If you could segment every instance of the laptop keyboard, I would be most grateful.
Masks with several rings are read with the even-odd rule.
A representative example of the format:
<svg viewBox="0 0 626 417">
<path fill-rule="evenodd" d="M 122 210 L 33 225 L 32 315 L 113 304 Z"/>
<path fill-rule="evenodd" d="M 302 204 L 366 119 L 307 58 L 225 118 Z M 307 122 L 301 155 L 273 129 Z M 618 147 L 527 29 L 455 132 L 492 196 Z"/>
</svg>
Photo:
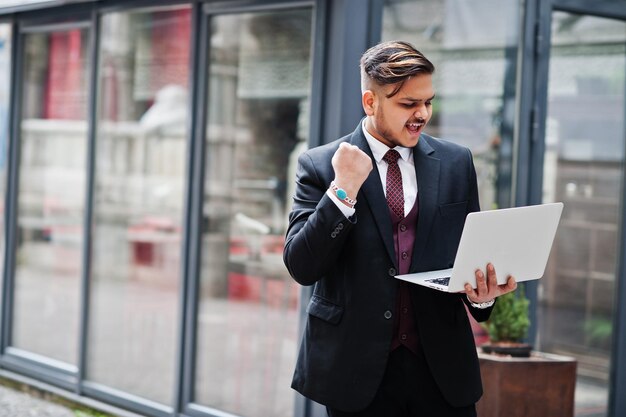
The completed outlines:
<svg viewBox="0 0 626 417">
<path fill-rule="evenodd" d="M 450 277 L 447 277 L 443 278 L 437 278 L 425 280 L 427 282 L 438 284 L 438 285 L 449 286 Z"/>
</svg>

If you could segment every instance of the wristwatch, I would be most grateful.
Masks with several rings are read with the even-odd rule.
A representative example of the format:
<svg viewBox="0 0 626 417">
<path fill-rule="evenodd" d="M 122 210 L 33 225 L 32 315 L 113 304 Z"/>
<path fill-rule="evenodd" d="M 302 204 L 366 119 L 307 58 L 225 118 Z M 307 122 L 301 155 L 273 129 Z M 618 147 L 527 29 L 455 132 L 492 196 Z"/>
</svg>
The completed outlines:
<svg viewBox="0 0 626 417">
<path fill-rule="evenodd" d="M 466 294 L 468 300 L 470 304 L 473 308 L 481 309 L 485 309 L 490 307 L 494 305 L 495 301 L 495 299 L 492 299 L 492 300 L 480 303 L 476 303 L 472 302 Z"/>
<path fill-rule="evenodd" d="M 347 192 L 343 189 L 337 186 L 333 180 L 330 185 L 331 189 L 340 200 L 347 204 L 350 208 L 354 208 L 355 205 L 357 201 L 348 197 Z"/>
</svg>

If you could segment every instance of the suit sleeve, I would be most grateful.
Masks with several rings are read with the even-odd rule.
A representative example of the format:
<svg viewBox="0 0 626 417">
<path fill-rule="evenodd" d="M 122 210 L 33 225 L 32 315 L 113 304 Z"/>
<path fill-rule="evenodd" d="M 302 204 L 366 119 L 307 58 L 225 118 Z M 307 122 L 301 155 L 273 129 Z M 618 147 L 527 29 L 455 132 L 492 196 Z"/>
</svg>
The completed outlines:
<svg viewBox="0 0 626 417">
<path fill-rule="evenodd" d="M 468 213 L 473 212 L 480 211 L 476 173 L 471 152 L 468 149 L 469 165 L 469 190 Z M 467 297 L 463 294 L 462 299 L 468 307 L 468 310 L 477 322 L 484 322 L 488 319 L 494 306 L 484 309 L 478 309 L 471 306 Z"/>
<path fill-rule="evenodd" d="M 308 153 L 304 153 L 299 157 L 296 175 L 296 184 L 292 210 L 289 216 L 289 222 L 283 255 L 284 262 L 292 277 L 299 283 L 303 285 L 312 285 L 324 276 L 336 262 L 340 256 L 350 230 L 356 222 L 356 214 L 347 219 L 340 210 L 326 193 L 331 179 L 321 177 Z"/>
</svg>

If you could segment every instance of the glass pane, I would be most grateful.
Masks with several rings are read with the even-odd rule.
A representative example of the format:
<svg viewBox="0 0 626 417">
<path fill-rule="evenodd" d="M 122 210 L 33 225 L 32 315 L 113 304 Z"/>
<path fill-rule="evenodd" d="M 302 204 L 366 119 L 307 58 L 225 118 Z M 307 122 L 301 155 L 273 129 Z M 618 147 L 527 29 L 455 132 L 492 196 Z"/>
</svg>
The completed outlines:
<svg viewBox="0 0 626 417">
<path fill-rule="evenodd" d="M 80 280 L 81 276 L 87 145 L 87 132 L 86 115 L 89 66 L 88 55 L 88 31 L 76 29 L 62 32 L 30 34 L 24 36 L 24 64 L 22 94 L 23 103 L 21 124 L 18 203 L 18 236 L 15 277 L 13 345 L 43 355 L 72 364 L 77 362 Z"/>
<path fill-rule="evenodd" d="M 606 415 L 615 280 L 619 247 L 622 179 L 624 166 L 625 126 L 626 22 L 559 12 L 553 14 L 552 40 L 549 71 L 548 108 L 546 119 L 543 197 L 544 202 L 564 201 L 565 207 L 545 277 L 540 283 L 539 347 L 545 351 L 575 356 L 578 360 L 579 381 L 576 396 L 577 415 Z"/>
<path fill-rule="evenodd" d="M 266 13 L 222 15 L 211 18 L 211 60 L 209 68 L 209 118 L 207 137 L 203 233 L 195 394 L 196 402 L 247 417 L 292 417 L 295 396 L 290 387 L 296 357 L 298 320 L 297 301 L 299 288 L 290 277 L 281 259 L 288 209 L 291 205 L 291 190 L 287 190 L 287 179 L 293 177 L 297 155 L 306 148 L 310 83 L 311 10 L 307 8 Z"/>
<path fill-rule="evenodd" d="M 385 0 L 382 36 L 383 41 L 398 39 L 410 42 L 434 63 L 436 70 L 433 78 L 436 95 L 433 105 L 433 115 L 425 133 L 462 144 L 472 150 L 477 173 L 481 206 L 483 210 L 501 207 L 509 207 L 511 203 L 511 173 L 515 103 L 516 61 L 519 32 L 518 22 L 521 9 L 519 0 L 477 0 L 469 2 L 464 0 L 429 1 L 419 0 Z"/>
<path fill-rule="evenodd" d="M 5 196 L 6 190 L 8 152 L 9 130 L 9 121 L 8 116 L 10 104 L 11 49 L 12 45 L 11 34 L 11 24 L 0 24 L 0 195 Z M 4 214 L 4 196 L 0 199 L 0 267 L 4 269 L 5 234 Z M 0 310 L 2 307 L 2 297 L 0 297 Z"/>
<path fill-rule="evenodd" d="M 191 8 L 184 6 L 171 8 L 107 14 L 103 16 L 100 55 L 99 106 L 97 131 L 93 254 L 88 366 L 87 371 L 89 379 L 132 394 L 165 404 L 171 404 L 174 385 L 176 343 L 178 335 L 178 305 L 181 275 L 181 254 L 186 152 L 188 133 L 187 122 L 189 113 L 188 94 Z"/>
</svg>

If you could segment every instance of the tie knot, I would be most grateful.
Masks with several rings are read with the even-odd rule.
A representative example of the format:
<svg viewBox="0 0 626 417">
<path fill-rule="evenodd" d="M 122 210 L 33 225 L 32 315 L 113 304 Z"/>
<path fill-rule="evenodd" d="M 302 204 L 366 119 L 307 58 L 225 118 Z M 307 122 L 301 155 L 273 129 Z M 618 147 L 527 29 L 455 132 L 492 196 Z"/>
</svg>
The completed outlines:
<svg viewBox="0 0 626 417">
<path fill-rule="evenodd" d="M 399 158 L 400 158 L 400 154 L 395 150 L 391 149 L 384 155 L 383 160 L 389 164 L 396 163 Z"/>
</svg>

